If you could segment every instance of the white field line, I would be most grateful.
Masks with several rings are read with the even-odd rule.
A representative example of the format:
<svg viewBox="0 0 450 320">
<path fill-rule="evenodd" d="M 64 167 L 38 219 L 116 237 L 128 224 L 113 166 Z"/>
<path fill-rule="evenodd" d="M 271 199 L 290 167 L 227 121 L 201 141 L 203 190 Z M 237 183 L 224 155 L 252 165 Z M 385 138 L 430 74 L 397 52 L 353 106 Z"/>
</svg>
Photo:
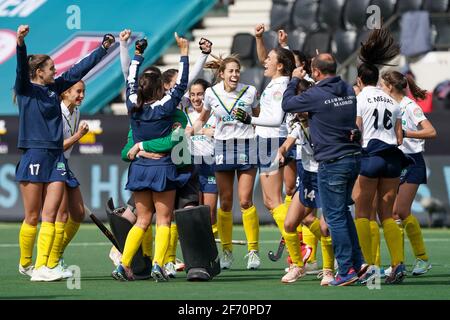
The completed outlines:
<svg viewBox="0 0 450 320">
<path fill-rule="evenodd" d="M 78 247 L 95 246 L 112 246 L 112 243 L 108 242 L 74 242 L 69 245 L 70 246 Z M 425 238 L 424 241 L 427 242 L 450 242 L 450 239 L 444 239 L 428 238 L 430 239 Z M 0 248 L 6 248 L 19 247 L 19 243 L 10 243 L 6 244 L 0 244 Z M 261 244 L 277 244 L 280 242 L 277 240 L 262 240 L 258 242 Z M 406 238 L 404 242 L 409 242 Z M 381 241 L 385 241 L 383 238 Z"/>
</svg>

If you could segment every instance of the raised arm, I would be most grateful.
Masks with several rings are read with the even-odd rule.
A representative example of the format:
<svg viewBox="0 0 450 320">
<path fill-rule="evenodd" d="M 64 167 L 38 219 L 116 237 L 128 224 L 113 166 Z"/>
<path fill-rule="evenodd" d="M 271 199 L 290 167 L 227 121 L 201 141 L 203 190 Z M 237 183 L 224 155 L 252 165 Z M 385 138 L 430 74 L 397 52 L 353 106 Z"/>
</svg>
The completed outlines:
<svg viewBox="0 0 450 320">
<path fill-rule="evenodd" d="M 202 53 L 201 54 L 197 60 L 192 70 L 193 71 L 189 73 L 189 78 L 187 87 L 188 87 L 192 84 L 191 83 L 198 79 L 201 74 L 203 70 L 203 68 L 212 50 L 212 42 L 207 39 L 203 38 L 199 41 L 199 46 Z"/>
<path fill-rule="evenodd" d="M 266 60 L 267 56 L 268 55 L 267 50 L 264 44 L 263 35 L 265 28 L 264 24 L 258 24 L 255 28 L 255 36 L 257 53 L 258 59 L 261 65 L 264 65 L 264 61 Z"/>
<path fill-rule="evenodd" d="M 128 72 L 128 70 L 131 60 L 128 49 L 128 41 L 131 35 L 131 30 L 127 29 L 125 29 L 119 34 L 120 44 L 120 57 L 121 67 L 124 77 L 125 81 L 127 80 Z"/>
<path fill-rule="evenodd" d="M 29 31 L 29 25 L 20 25 L 17 31 L 17 45 L 16 54 L 17 60 L 16 77 L 15 86 L 14 86 L 16 94 L 21 94 L 25 93 L 30 86 L 29 69 L 27 58 L 27 52 L 24 40 Z"/>
<path fill-rule="evenodd" d="M 75 133 L 70 137 L 64 140 L 63 147 L 64 151 L 68 150 L 70 148 L 76 143 L 85 135 L 89 132 L 89 127 L 87 123 L 86 122 L 82 122 L 79 127 L 76 133 Z"/>
<path fill-rule="evenodd" d="M 82 79 L 95 65 L 99 63 L 102 58 L 107 54 L 107 51 L 115 41 L 115 38 L 110 34 L 106 34 L 103 39 L 102 45 L 98 48 L 93 51 L 73 66 L 68 70 L 55 79 L 56 91 L 60 94 Z"/>
</svg>

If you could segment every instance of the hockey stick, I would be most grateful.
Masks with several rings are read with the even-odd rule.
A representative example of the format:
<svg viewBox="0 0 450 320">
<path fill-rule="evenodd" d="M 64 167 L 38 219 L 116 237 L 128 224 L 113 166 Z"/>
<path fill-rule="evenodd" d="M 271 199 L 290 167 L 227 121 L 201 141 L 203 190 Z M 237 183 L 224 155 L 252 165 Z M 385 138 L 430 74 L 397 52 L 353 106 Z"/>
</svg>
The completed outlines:
<svg viewBox="0 0 450 320">
<path fill-rule="evenodd" d="M 268 256 L 270 260 L 275 262 L 279 260 L 281 258 L 283 251 L 285 247 L 285 241 L 283 237 L 282 237 L 279 243 L 278 249 L 277 250 L 275 254 L 273 251 L 269 251 L 268 254 Z"/>
<path fill-rule="evenodd" d="M 85 212 L 90 215 L 89 216 L 91 219 L 97 226 L 102 232 L 111 242 L 116 248 L 119 252 L 121 252 L 120 247 L 116 239 L 112 233 L 110 231 L 85 205 Z"/>
<path fill-rule="evenodd" d="M 243 240 L 232 240 L 232 244 L 239 245 L 247 245 L 247 242 Z M 219 239 L 215 239 L 216 244 L 217 243 L 221 243 L 221 240 Z"/>
</svg>

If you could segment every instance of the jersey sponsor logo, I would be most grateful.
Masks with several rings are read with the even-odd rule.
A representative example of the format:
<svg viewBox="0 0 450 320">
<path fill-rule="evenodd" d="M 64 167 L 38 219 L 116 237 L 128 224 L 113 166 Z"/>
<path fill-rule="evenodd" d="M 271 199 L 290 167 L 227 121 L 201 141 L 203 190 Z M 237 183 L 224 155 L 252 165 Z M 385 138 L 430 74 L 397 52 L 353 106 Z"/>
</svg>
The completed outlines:
<svg viewBox="0 0 450 320">
<path fill-rule="evenodd" d="M 283 97 L 283 93 L 280 91 L 276 91 L 273 95 L 273 99 L 276 101 L 281 101 Z"/>
<path fill-rule="evenodd" d="M 0 17 L 27 17 L 35 11 L 44 4 L 48 0 L 0 0 Z"/>
<path fill-rule="evenodd" d="M 15 54 L 16 48 L 16 33 L 11 30 L 4 29 L 0 29 L 0 64 L 8 60 Z"/>
<path fill-rule="evenodd" d="M 413 112 L 413 113 L 416 118 L 420 118 L 424 117 L 424 115 L 423 111 L 420 107 L 416 107 Z"/>
<path fill-rule="evenodd" d="M 58 48 L 53 51 L 50 55 L 54 61 L 56 70 L 57 70 L 57 76 L 63 73 L 93 50 L 100 46 L 103 38 L 103 33 L 96 33 L 78 32 L 73 35 L 62 43 Z M 119 49 L 120 45 L 118 40 L 108 51 L 107 55 L 83 78 L 84 82 L 94 77 L 104 71 L 111 62 L 119 56 Z M 141 33 L 132 34 L 130 43 L 134 43 L 134 41 L 142 35 Z M 113 34 L 117 39 L 119 38 L 118 34 Z"/>
<path fill-rule="evenodd" d="M 64 171 L 66 170 L 66 166 L 65 166 L 64 162 L 58 162 L 56 168 L 56 170 L 60 171 Z"/>
<path fill-rule="evenodd" d="M 228 122 L 232 122 L 236 120 L 237 119 L 233 116 L 235 115 L 225 115 L 227 116 L 222 116 L 221 119 L 221 121 L 226 122 L 224 123 Z"/>
</svg>

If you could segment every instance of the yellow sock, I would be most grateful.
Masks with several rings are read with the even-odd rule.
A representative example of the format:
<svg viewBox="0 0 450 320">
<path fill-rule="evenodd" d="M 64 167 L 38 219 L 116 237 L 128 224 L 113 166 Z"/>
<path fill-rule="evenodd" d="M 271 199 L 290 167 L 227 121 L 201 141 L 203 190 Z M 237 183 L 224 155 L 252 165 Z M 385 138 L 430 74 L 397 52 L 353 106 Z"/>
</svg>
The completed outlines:
<svg viewBox="0 0 450 320">
<path fill-rule="evenodd" d="M 65 225 L 64 232 L 64 236 L 61 251 L 64 252 L 66 248 L 69 243 L 74 237 L 78 230 L 80 226 L 80 223 L 78 222 L 73 221 L 70 217 Z"/>
<path fill-rule="evenodd" d="M 141 228 L 137 226 L 133 226 L 128 233 L 125 244 L 121 261 L 122 265 L 126 267 L 130 267 L 132 262 L 133 258 L 141 245 L 141 244 L 143 240 L 145 231 Z"/>
<path fill-rule="evenodd" d="M 212 225 L 212 230 L 214 238 L 217 239 L 219 236 L 218 230 L 218 226 L 216 222 L 215 224 Z"/>
<path fill-rule="evenodd" d="M 321 239 L 321 245 L 323 264 L 323 269 L 334 270 L 334 252 L 333 250 L 331 236 L 327 236 L 327 237 L 322 236 Z"/>
<path fill-rule="evenodd" d="M 242 213 L 242 217 L 244 230 L 246 235 L 248 247 L 248 251 L 254 250 L 259 251 L 259 218 L 257 214 L 256 208 L 257 207 L 253 206 L 247 209 L 241 209 Z"/>
<path fill-rule="evenodd" d="M 37 226 L 33 226 L 23 222 L 19 234 L 20 259 L 20 265 L 23 267 L 27 267 L 31 265 L 32 261 L 33 250 L 36 237 L 37 230 Z"/>
<path fill-rule="evenodd" d="M 47 265 L 49 268 L 53 268 L 57 266 L 60 258 L 61 258 L 62 254 L 62 248 L 64 235 L 65 223 L 63 222 L 55 222 L 55 234 L 54 239 L 49 258 L 48 259 Z"/>
<path fill-rule="evenodd" d="M 169 245 L 164 258 L 164 264 L 171 262 L 175 263 L 176 257 L 176 253 L 178 238 L 178 232 L 176 224 L 173 221 L 170 227 L 170 238 Z"/>
<path fill-rule="evenodd" d="M 285 197 L 285 201 L 284 201 L 287 208 L 289 208 L 292 201 L 292 196 L 286 195 Z"/>
<path fill-rule="evenodd" d="M 142 247 L 143 255 L 151 258 L 152 260 L 153 254 L 153 238 L 152 227 L 151 223 L 146 231 L 145 230 L 144 236 L 142 242 Z"/>
<path fill-rule="evenodd" d="M 371 242 L 372 244 L 372 258 L 374 262 L 375 265 L 379 267 L 381 266 L 380 245 L 380 235 L 379 226 L 377 222 L 378 221 L 370 221 Z"/>
<path fill-rule="evenodd" d="M 428 256 L 427 256 L 425 247 L 422 234 L 420 225 L 416 217 L 411 214 L 403 221 L 403 225 L 407 235 L 410 241 L 415 257 L 423 260 L 428 262 Z"/>
<path fill-rule="evenodd" d="M 287 213 L 288 209 L 284 203 L 282 204 L 281 204 L 277 207 L 275 209 L 271 210 L 272 216 L 282 236 L 284 237 L 285 231 L 284 227 L 284 223 Z"/>
<path fill-rule="evenodd" d="M 404 258 L 405 251 L 404 247 L 405 231 L 403 223 L 401 219 L 394 220 L 397 224 L 400 230 L 401 235 L 401 239 L 402 257 L 402 261 L 405 261 L 405 256 Z"/>
<path fill-rule="evenodd" d="M 367 264 L 372 265 L 374 264 L 373 256 L 372 251 L 372 241 L 371 236 L 370 223 L 369 219 L 365 218 L 359 218 L 355 220 L 355 224 L 357 231 L 359 243 L 365 260 Z"/>
<path fill-rule="evenodd" d="M 304 243 L 308 245 L 312 248 L 312 252 L 310 257 L 307 262 L 311 263 L 316 261 L 317 248 L 318 240 L 321 239 L 320 226 L 320 220 L 317 218 L 315 218 L 313 223 L 308 227 L 305 224 L 302 228 L 302 234 Z"/>
<path fill-rule="evenodd" d="M 285 237 L 284 235 L 285 243 L 287 248 L 293 264 L 297 265 L 297 266 L 301 267 L 304 265 L 300 249 L 300 240 L 297 232 L 290 233 L 286 232 L 285 233 Z"/>
<path fill-rule="evenodd" d="M 217 217 L 218 221 L 217 223 L 218 231 L 222 246 L 222 249 L 232 251 L 232 237 L 233 219 L 232 212 L 228 212 L 224 211 L 223 212 L 221 208 L 219 208 L 217 213 Z"/>
<path fill-rule="evenodd" d="M 41 225 L 38 237 L 37 248 L 37 257 L 35 267 L 37 269 L 43 266 L 47 265 L 49 255 L 52 247 L 55 234 L 55 227 L 54 223 L 46 222 L 42 222 Z"/>
<path fill-rule="evenodd" d="M 392 217 L 383 221 L 382 223 L 384 235 L 390 253 L 391 259 L 391 266 L 395 266 L 403 261 L 402 242 L 400 229 Z"/>
<path fill-rule="evenodd" d="M 160 225 L 157 228 L 155 238 L 155 254 L 153 262 L 153 264 L 157 264 L 161 266 L 162 266 L 164 262 L 164 258 L 168 249 L 170 241 L 170 226 Z"/>
</svg>

